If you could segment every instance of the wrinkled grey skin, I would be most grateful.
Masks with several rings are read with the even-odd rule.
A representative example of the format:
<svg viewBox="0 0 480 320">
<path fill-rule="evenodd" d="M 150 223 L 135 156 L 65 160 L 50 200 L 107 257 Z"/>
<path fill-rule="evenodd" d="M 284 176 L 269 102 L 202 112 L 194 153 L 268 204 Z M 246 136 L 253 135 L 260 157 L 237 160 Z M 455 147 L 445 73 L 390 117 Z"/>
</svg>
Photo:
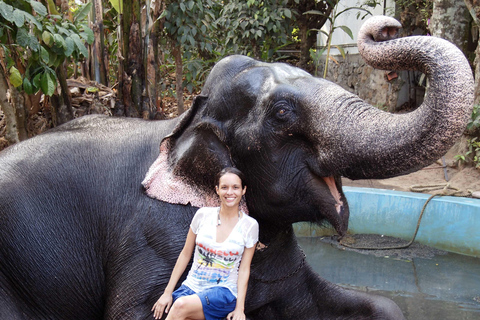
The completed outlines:
<svg viewBox="0 0 480 320">
<path fill-rule="evenodd" d="M 298 221 L 328 222 L 343 236 L 348 228 L 348 206 L 341 188 L 340 175 L 352 178 L 386 178 L 424 166 L 440 157 L 462 132 L 471 110 L 473 98 L 473 80 L 467 61 L 450 43 L 430 37 L 416 37 L 380 42 L 391 38 L 399 23 L 385 18 L 376 18 L 365 24 L 360 33 L 359 47 L 368 62 L 385 69 L 420 69 L 429 77 L 430 90 L 424 104 L 411 114 L 393 115 L 382 112 L 328 81 L 314 78 L 299 69 L 282 64 L 267 64 L 241 56 L 228 57 L 215 66 L 191 109 L 178 119 L 160 122 L 100 117 L 85 117 L 9 148 L 0 154 L 0 319 L 150 319 L 152 306 L 165 287 L 196 208 L 183 202 L 187 199 L 198 206 L 213 193 L 214 175 L 223 166 L 234 165 L 245 173 L 248 187 L 246 201 L 250 214 L 260 222 L 260 240 L 266 247 L 254 254 L 245 311 L 249 319 L 404 319 L 400 309 L 389 299 L 341 288 L 322 279 L 306 263 L 293 235 L 291 223 Z M 165 193 L 156 194 L 147 183 L 147 197 L 141 183 L 157 157 L 161 142 L 160 163 L 156 182 Z M 178 187 L 186 192 L 167 192 Z"/>
</svg>

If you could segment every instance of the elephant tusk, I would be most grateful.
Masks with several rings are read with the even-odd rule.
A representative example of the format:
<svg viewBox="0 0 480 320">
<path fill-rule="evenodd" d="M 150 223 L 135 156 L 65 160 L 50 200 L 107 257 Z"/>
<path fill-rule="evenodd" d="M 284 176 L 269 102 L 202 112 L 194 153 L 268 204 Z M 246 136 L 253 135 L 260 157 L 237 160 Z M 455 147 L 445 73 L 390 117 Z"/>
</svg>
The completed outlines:
<svg viewBox="0 0 480 320">
<path fill-rule="evenodd" d="M 343 202 L 341 201 L 341 197 L 339 192 L 336 186 L 334 177 L 332 176 L 328 176 L 330 177 L 322 177 L 323 181 L 324 180 L 328 187 L 336 203 L 335 202 L 335 207 L 338 214 L 341 215 L 343 207 Z"/>
</svg>

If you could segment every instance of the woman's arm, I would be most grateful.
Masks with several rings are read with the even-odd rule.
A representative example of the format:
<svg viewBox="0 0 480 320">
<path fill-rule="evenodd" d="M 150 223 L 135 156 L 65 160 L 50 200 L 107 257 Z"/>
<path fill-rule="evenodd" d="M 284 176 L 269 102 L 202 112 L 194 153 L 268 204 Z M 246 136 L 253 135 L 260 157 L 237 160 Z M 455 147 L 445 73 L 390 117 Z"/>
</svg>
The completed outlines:
<svg viewBox="0 0 480 320">
<path fill-rule="evenodd" d="M 195 247 L 196 234 L 195 234 L 190 227 L 189 229 L 186 240 L 183 248 L 177 259 L 176 263 L 173 270 L 166 288 L 165 288 L 164 292 L 153 306 L 152 311 L 154 311 L 154 318 L 158 319 L 162 317 L 164 310 L 167 314 L 173 301 L 172 294 L 174 290 L 177 283 L 184 272 L 189 262 Z"/>
<path fill-rule="evenodd" d="M 249 248 L 245 248 L 242 257 L 240 264 L 237 283 L 237 299 L 236 306 L 235 310 L 228 315 L 226 319 L 241 320 L 247 319 L 244 313 L 245 300 L 248 284 L 250 273 L 250 269 L 251 263 L 255 250 L 255 246 Z"/>
</svg>

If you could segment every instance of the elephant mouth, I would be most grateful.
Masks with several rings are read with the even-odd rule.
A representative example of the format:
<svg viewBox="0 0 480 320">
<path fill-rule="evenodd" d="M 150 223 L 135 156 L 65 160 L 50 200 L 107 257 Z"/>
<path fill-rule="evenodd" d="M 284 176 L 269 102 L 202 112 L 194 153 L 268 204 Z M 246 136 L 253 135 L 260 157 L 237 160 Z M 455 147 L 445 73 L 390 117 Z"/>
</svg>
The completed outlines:
<svg viewBox="0 0 480 320">
<path fill-rule="evenodd" d="M 335 201 L 335 208 L 337 212 L 340 216 L 342 215 L 342 211 L 344 211 L 343 207 L 344 207 L 342 199 L 341 201 L 341 196 L 336 186 L 334 177 L 332 176 L 328 176 L 330 177 L 322 177 L 329 189 L 331 194 Z"/>
<path fill-rule="evenodd" d="M 328 191 L 331 197 L 327 197 L 326 201 L 324 203 L 324 210 L 322 210 L 323 216 L 332 226 L 341 238 L 345 235 L 348 228 L 348 220 L 349 216 L 347 207 L 345 199 L 341 192 L 341 185 L 338 185 L 334 176 L 328 176 L 326 177 L 321 177 L 320 181 L 324 183 L 328 189 Z"/>
</svg>

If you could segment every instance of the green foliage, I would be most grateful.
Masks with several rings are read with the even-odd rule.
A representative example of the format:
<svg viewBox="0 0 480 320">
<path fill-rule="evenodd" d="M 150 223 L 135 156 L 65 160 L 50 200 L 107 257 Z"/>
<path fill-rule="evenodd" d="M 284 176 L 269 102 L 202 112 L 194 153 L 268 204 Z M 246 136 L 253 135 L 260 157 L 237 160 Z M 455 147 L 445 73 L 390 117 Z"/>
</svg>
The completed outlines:
<svg viewBox="0 0 480 320">
<path fill-rule="evenodd" d="M 91 9 L 91 3 L 81 6 L 75 13 L 71 22 L 59 15 L 48 14 L 47 8 L 39 1 L 31 0 L 6 0 L 0 2 L 0 40 L 2 49 L 4 50 L 10 74 L 9 78 L 12 85 L 19 88 L 23 85 L 23 90 L 28 94 L 34 94 L 40 90 L 47 95 L 53 95 L 57 84 L 57 77 L 54 70 L 58 67 L 67 59 L 78 61 L 89 55 L 84 42 L 91 44 L 94 37 L 93 33 L 84 20 Z M 20 67 L 26 71 L 22 75 L 19 71 Z"/>
<path fill-rule="evenodd" d="M 466 128 L 469 131 L 474 131 L 479 128 L 480 128 L 480 104 L 475 104 L 477 105 L 474 105 L 470 120 L 469 121 Z"/>
<path fill-rule="evenodd" d="M 178 1 L 171 1 L 160 18 L 165 18 L 164 26 L 166 33 L 187 51 L 198 49 L 210 52 L 214 49 L 212 45 L 214 39 L 210 37 L 216 17 L 215 9 L 218 4 L 211 0 L 180 0 Z"/>
<path fill-rule="evenodd" d="M 396 6 L 399 9 L 410 9 L 418 13 L 425 26 L 429 27 L 428 26 L 428 22 L 431 16 L 433 8 L 434 0 L 395 0 Z"/>
<path fill-rule="evenodd" d="M 477 141 L 477 137 L 474 137 L 474 138 L 467 140 L 467 145 L 468 149 L 466 153 L 462 155 L 456 155 L 454 158 L 455 160 L 469 164 L 473 164 L 476 168 L 480 168 L 480 141 Z"/>
<path fill-rule="evenodd" d="M 224 41 L 223 45 L 226 52 L 233 52 L 248 55 L 252 55 L 263 60 L 268 61 L 272 60 L 277 50 L 289 43 L 290 37 L 292 33 L 296 14 L 287 7 L 288 1 L 286 0 L 276 1 L 272 0 L 256 1 L 250 0 L 248 1 L 231 1 L 225 2 L 216 24 L 221 27 Z M 296 0 L 293 2 L 297 3 L 300 1 Z"/>
</svg>

